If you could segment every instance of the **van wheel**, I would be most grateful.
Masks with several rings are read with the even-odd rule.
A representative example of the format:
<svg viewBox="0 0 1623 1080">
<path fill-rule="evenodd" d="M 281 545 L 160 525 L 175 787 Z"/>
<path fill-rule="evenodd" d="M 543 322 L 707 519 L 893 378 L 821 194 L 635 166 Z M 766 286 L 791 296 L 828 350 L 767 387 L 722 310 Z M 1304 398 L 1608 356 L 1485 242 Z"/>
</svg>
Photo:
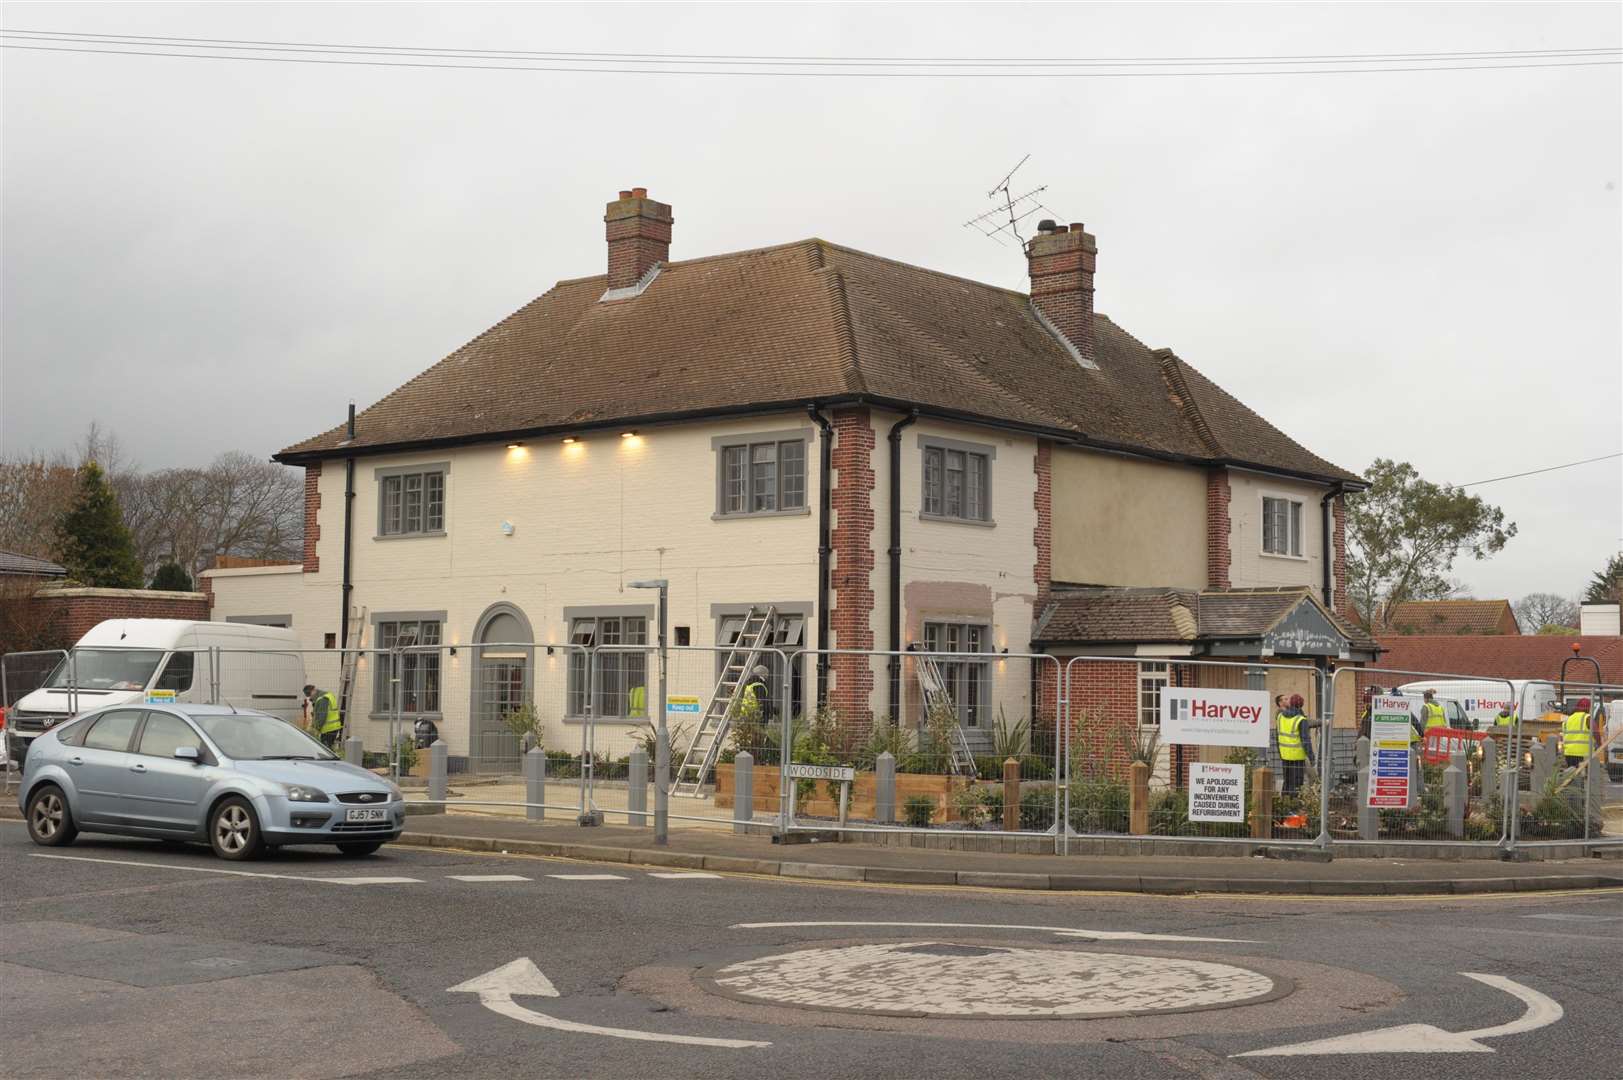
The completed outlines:
<svg viewBox="0 0 1623 1080">
<path fill-rule="evenodd" d="M 381 848 L 382 844 L 378 842 L 351 842 L 338 844 L 338 849 L 342 855 L 349 857 L 363 857 L 371 855 Z"/>
<path fill-rule="evenodd" d="M 244 861 L 256 858 L 262 853 L 265 845 L 254 811 L 244 798 L 233 796 L 222 801 L 210 816 L 209 837 L 212 848 L 219 857 L 235 861 Z"/>
<path fill-rule="evenodd" d="M 27 829 L 33 842 L 42 846 L 59 846 L 68 844 L 75 838 L 78 832 L 64 793 L 56 785 L 47 784 L 36 790 L 29 798 L 26 811 Z"/>
</svg>

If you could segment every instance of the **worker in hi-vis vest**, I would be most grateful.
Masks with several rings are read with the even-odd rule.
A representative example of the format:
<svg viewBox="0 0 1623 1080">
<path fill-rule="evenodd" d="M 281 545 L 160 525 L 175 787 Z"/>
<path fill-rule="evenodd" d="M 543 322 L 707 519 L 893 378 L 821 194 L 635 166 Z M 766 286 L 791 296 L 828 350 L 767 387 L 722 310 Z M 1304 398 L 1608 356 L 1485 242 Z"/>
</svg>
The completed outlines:
<svg viewBox="0 0 1623 1080">
<path fill-rule="evenodd" d="M 1428 731 L 1436 728 L 1448 726 L 1448 718 L 1444 707 L 1435 700 L 1435 690 L 1426 689 L 1423 696 L 1422 715 L 1424 729 Z"/>
<path fill-rule="evenodd" d="M 343 729 L 342 717 L 337 698 L 332 692 L 319 690 L 313 685 L 306 685 L 303 689 L 309 708 L 310 732 L 331 750 L 336 747 Z"/>
<path fill-rule="evenodd" d="M 1561 750 L 1569 767 L 1575 767 L 1581 764 L 1589 755 L 1593 746 L 1590 710 L 1591 702 L 1588 697 L 1578 699 L 1575 703 L 1575 710 L 1563 720 L 1561 731 Z"/>
<path fill-rule="evenodd" d="M 758 708 L 758 714 L 763 721 L 770 718 L 774 711 L 769 685 L 770 671 L 765 665 L 759 664 L 752 669 L 750 678 L 743 688 L 743 700 L 752 700 Z"/>
<path fill-rule="evenodd" d="M 1304 699 L 1300 694 L 1291 696 L 1285 709 L 1276 715 L 1276 741 L 1284 772 L 1283 794 L 1295 794 L 1301 787 L 1308 764 L 1314 761 L 1312 745 L 1307 733 L 1308 726 L 1318 726 L 1307 719 L 1303 713 Z"/>
</svg>

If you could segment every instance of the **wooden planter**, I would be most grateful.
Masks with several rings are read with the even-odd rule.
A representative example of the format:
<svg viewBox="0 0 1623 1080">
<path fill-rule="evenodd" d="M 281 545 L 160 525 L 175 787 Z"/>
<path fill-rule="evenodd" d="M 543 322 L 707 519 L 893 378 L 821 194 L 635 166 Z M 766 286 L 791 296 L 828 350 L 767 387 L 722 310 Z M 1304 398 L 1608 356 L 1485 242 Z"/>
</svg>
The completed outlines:
<svg viewBox="0 0 1623 1080">
<path fill-rule="evenodd" d="M 917 795 L 929 796 L 936 804 L 935 822 L 954 820 L 951 795 L 965 786 L 964 779 L 945 775 L 897 773 L 896 778 L 896 820 L 901 821 L 907 798 Z M 756 765 L 753 770 L 753 799 L 757 815 L 774 812 L 779 804 L 781 772 L 777 765 Z M 852 785 L 849 813 L 851 818 L 872 820 L 875 815 L 876 774 L 870 771 L 857 773 Z M 816 781 L 811 798 L 800 797 L 796 804 L 797 814 L 819 817 L 837 817 L 839 784 L 835 783 L 833 797 L 829 792 L 829 781 Z M 715 804 L 719 809 L 734 806 L 735 766 L 731 764 L 716 765 L 716 789 Z"/>
</svg>

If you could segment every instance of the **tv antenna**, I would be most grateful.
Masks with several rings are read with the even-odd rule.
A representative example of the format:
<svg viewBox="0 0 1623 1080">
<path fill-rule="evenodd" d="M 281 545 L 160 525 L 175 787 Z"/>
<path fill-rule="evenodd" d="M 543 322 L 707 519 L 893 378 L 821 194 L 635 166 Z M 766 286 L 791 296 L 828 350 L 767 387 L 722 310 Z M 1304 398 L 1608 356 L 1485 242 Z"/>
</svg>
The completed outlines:
<svg viewBox="0 0 1623 1080">
<path fill-rule="evenodd" d="M 1029 159 L 1029 152 L 987 193 L 987 198 L 996 200 L 1001 204 L 963 223 L 965 227 L 975 229 L 985 236 L 1001 244 L 1006 244 L 1006 235 L 1011 236 L 1024 246 L 1024 238 L 1020 231 L 1020 223 L 1029 216 L 1044 211 L 1057 218 L 1061 216 L 1041 202 L 1039 197 L 1046 189 L 1046 185 L 1037 186 L 1018 195 L 1014 194 L 1014 176 Z"/>
</svg>

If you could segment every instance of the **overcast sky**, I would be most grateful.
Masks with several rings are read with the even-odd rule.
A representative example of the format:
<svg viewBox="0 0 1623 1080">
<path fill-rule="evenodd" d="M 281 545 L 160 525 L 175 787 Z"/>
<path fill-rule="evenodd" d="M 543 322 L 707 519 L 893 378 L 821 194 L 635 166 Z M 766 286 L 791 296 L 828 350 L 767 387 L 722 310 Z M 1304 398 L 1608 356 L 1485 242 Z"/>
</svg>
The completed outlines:
<svg viewBox="0 0 1623 1080">
<path fill-rule="evenodd" d="M 1100 243 L 1097 305 L 1151 347 L 1169 347 L 1302 442 L 1354 471 L 1378 455 L 1411 461 L 1428 479 L 1464 483 L 1623 450 L 1623 214 L 1623 77 L 1618 66 L 1284 77 L 1063 79 L 752 79 L 323 66 L 4 51 L 4 323 L 0 452 L 67 449 L 93 418 L 116 430 L 130 458 L 149 468 L 201 462 L 229 448 L 264 456 L 339 421 L 351 397 L 364 407 L 559 280 L 603 270 L 603 203 L 633 184 L 674 205 L 676 259 L 815 236 L 956 274 L 1023 288 L 1024 258 L 961 227 L 1009 165 L 1031 153 L 1021 175 L 1064 220 L 1085 221 Z M 1623 42 L 1619 5 L 645 7 L 6 4 L 6 29 L 461 48 L 680 53 L 989 57 L 1287 55 L 1615 47 Z M 1477 596 L 1577 591 L 1623 542 L 1623 460 L 1481 487 L 1521 530 L 1497 559 L 1455 567 Z"/>
</svg>

